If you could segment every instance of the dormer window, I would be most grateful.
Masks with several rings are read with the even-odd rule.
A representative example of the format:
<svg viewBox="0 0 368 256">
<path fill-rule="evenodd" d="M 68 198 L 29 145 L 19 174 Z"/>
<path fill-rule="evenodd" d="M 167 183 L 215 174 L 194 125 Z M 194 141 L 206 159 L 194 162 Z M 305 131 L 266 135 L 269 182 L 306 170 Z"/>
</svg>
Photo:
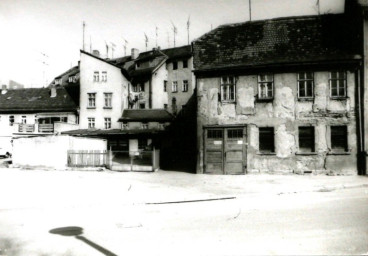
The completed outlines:
<svg viewBox="0 0 368 256">
<path fill-rule="evenodd" d="M 143 129 L 148 129 L 148 122 L 142 122 L 141 127 Z"/>
<path fill-rule="evenodd" d="M 128 130 L 129 128 L 129 124 L 127 122 L 123 122 L 122 126 L 123 130 Z"/>
<path fill-rule="evenodd" d="M 61 85 L 62 83 L 62 78 L 58 78 L 60 79 L 55 79 L 55 85 Z"/>
<path fill-rule="evenodd" d="M 262 74 L 258 76 L 258 99 L 265 100 L 269 99 L 273 99 L 274 91 L 274 87 L 273 74 Z"/>
</svg>

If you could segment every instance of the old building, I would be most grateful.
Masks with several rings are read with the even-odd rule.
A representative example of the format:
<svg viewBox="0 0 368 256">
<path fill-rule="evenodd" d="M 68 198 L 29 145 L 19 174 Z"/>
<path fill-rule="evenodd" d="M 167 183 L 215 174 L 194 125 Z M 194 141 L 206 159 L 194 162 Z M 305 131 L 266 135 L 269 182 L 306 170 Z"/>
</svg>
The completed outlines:
<svg viewBox="0 0 368 256">
<path fill-rule="evenodd" d="M 76 128 L 78 123 L 77 106 L 64 88 L 27 88 L 25 89 L 9 90 L 3 89 L 0 94 L 0 129 L 9 136 L 34 136 L 39 135 L 52 134 Z"/>
<path fill-rule="evenodd" d="M 357 174 L 363 159 L 362 134 L 360 127 L 364 115 L 359 110 L 362 105 L 360 94 L 364 85 L 360 82 L 362 60 L 361 43 L 359 28 L 350 13 L 314 16 L 290 17 L 223 25 L 208 33 L 193 42 L 194 64 L 197 86 L 197 121 L 198 173 L 231 174 L 239 174 L 265 172 Z"/>
</svg>

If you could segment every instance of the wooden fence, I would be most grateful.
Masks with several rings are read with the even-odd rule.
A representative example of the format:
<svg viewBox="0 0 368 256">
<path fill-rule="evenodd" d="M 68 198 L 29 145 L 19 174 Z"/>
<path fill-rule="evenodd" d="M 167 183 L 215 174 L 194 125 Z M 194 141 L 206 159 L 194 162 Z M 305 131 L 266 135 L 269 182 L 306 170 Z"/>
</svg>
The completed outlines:
<svg viewBox="0 0 368 256">
<path fill-rule="evenodd" d="M 109 163 L 109 154 L 107 150 L 68 150 L 68 166 L 71 167 L 107 167 Z"/>
</svg>

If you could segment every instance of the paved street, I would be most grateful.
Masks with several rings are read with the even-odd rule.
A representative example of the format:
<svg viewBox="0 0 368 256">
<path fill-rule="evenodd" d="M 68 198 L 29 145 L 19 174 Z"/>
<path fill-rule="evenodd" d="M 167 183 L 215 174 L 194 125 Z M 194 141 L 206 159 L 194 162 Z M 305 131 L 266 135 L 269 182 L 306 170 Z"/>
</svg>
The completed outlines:
<svg viewBox="0 0 368 256">
<path fill-rule="evenodd" d="M 0 187 L 0 241 L 1 255 L 177 255 L 268 255 L 353 254 L 360 255 L 368 253 L 368 177 L 331 176 L 252 175 L 244 176 L 209 176 L 170 172 L 144 173 L 133 173 L 62 171 L 45 171 L 6 169 L 0 169 L 0 179 L 2 183 Z M 82 228 L 79 233 L 68 232 L 50 233 L 52 229 L 71 226 Z"/>
</svg>

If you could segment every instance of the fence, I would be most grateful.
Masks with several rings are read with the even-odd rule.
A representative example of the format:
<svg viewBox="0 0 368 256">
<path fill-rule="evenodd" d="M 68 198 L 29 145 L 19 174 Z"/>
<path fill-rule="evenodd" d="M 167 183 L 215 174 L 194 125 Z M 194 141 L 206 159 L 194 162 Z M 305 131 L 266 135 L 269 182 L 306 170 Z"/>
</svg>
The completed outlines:
<svg viewBox="0 0 368 256">
<path fill-rule="evenodd" d="M 68 150 L 68 166 L 71 167 L 107 167 L 109 163 L 109 154 L 107 150 L 89 150 L 91 151 L 85 150 Z"/>
<path fill-rule="evenodd" d="M 90 150 L 91 151 L 83 150 L 68 150 L 68 167 L 106 167 L 112 170 L 117 171 L 152 171 L 154 168 L 154 151 L 126 151 Z"/>
</svg>

